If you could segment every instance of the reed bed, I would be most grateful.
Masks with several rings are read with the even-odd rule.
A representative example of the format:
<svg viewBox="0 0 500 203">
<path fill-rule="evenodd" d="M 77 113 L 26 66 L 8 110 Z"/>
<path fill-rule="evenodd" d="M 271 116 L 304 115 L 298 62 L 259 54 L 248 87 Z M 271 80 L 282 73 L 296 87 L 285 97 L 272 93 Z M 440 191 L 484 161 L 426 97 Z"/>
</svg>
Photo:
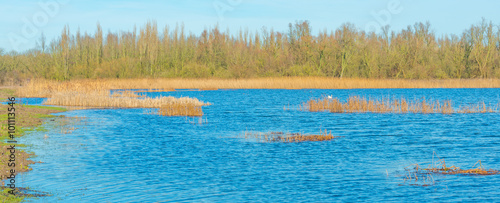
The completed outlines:
<svg viewBox="0 0 500 203">
<path fill-rule="evenodd" d="M 44 102 L 45 105 L 71 106 L 86 107 L 93 107 L 110 108 L 114 107 L 119 108 L 160 108 L 165 105 L 178 104 L 183 105 L 187 104 L 197 106 L 209 105 L 209 103 L 202 102 L 195 98 L 184 97 L 180 98 L 170 97 L 172 96 L 165 97 L 165 96 L 154 98 L 137 98 L 136 96 L 132 97 L 124 97 L 123 94 L 119 97 L 110 95 L 109 92 L 104 92 L 98 91 L 96 92 L 88 92 L 84 93 L 80 92 L 67 92 L 57 93 L 53 95 Z"/>
<path fill-rule="evenodd" d="M 367 99 L 363 97 L 355 96 L 350 96 L 346 102 L 342 102 L 337 98 L 330 98 L 314 99 L 302 104 L 301 108 L 312 112 L 327 111 L 334 113 L 361 113 L 365 112 L 380 113 L 441 113 L 445 114 L 458 113 L 487 113 L 498 112 L 498 108 L 487 105 L 483 102 L 475 105 L 467 105 L 454 108 L 450 100 L 440 101 L 439 100 L 433 101 L 427 101 L 426 99 L 409 101 L 404 98 L 398 99 Z"/>
<path fill-rule="evenodd" d="M 281 142 L 285 143 L 300 142 L 305 142 L 310 141 L 314 142 L 319 141 L 326 141 L 331 140 L 337 138 L 339 138 L 339 136 L 334 136 L 329 132 L 320 130 L 320 134 L 314 134 L 290 133 L 279 132 L 261 133 L 253 133 L 245 132 L 245 138 L 248 139 L 257 139 L 258 141 L 265 142 Z"/>
<path fill-rule="evenodd" d="M 53 93 L 62 92 L 71 92 L 75 91 L 84 92 L 93 92 L 97 90 L 124 89 L 165 89 L 169 90 L 174 89 L 244 89 L 354 89 L 377 88 L 500 88 L 500 79 L 457 79 L 435 80 L 414 80 L 392 79 L 370 79 L 348 78 L 343 79 L 326 77 L 272 77 L 268 78 L 230 79 L 181 79 L 177 78 L 173 79 L 85 79 L 62 82 L 38 79 L 32 80 L 17 90 L 18 97 L 50 97 Z"/>
<path fill-rule="evenodd" d="M 144 92 L 162 92 L 175 91 L 175 89 L 167 89 L 163 88 L 161 89 L 155 89 L 139 90 L 134 90 L 133 92 L 137 93 Z"/>
<path fill-rule="evenodd" d="M 203 116 L 203 114 L 202 107 L 193 103 L 170 103 L 168 104 L 162 105 L 158 111 L 159 115 L 168 116 Z"/>
<path fill-rule="evenodd" d="M 142 96 L 137 94 L 136 91 L 126 90 L 123 91 L 118 91 L 114 92 L 111 96 L 114 97 L 129 97 L 127 98 L 136 97 L 145 97 L 143 94 Z"/>
</svg>

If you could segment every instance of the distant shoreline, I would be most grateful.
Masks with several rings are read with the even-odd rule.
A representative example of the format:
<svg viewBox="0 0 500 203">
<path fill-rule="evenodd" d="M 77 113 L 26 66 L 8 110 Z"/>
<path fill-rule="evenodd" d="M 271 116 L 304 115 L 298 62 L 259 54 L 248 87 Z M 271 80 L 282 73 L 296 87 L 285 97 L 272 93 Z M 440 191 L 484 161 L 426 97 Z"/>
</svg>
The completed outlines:
<svg viewBox="0 0 500 203">
<path fill-rule="evenodd" d="M 146 89 L 164 91 L 172 91 L 176 89 L 198 89 L 205 90 L 228 89 L 387 89 L 385 88 L 394 89 L 435 88 L 500 88 L 500 79 L 437 79 L 421 80 L 399 79 L 372 79 L 350 78 L 314 77 L 268 77 L 266 78 L 222 79 L 218 78 L 161 78 L 155 79 L 151 78 L 133 79 L 77 79 L 65 81 L 60 81 L 40 79 L 35 79 L 18 88 L 16 92 L 18 97 L 44 97 L 51 93 L 47 91 L 57 92 L 64 91 L 81 91 L 123 89 Z"/>
</svg>

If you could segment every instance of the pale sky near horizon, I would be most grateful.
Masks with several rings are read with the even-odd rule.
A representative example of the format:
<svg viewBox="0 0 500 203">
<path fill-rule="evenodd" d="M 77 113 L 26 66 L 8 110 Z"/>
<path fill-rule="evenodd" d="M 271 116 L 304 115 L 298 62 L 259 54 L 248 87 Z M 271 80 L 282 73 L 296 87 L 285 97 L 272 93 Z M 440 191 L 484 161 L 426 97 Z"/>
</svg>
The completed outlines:
<svg viewBox="0 0 500 203">
<path fill-rule="evenodd" d="M 164 1 L 156 0 L 133 1 L 127 0 L 123 1 L 113 0 L 106 1 L 86 0 L 39 0 L 9 1 L 1 0 L 0 15 L 0 47 L 5 53 L 12 50 L 23 51 L 33 48 L 43 31 L 48 42 L 59 37 L 64 25 L 69 25 L 72 35 L 79 29 L 83 33 L 94 33 L 98 21 L 105 32 L 131 31 L 135 25 L 139 28 L 149 20 L 156 20 L 160 31 L 167 25 L 172 28 L 178 23 L 183 23 L 187 33 L 200 34 L 203 29 L 212 27 L 217 24 L 223 30 L 229 29 L 232 34 L 236 33 L 241 29 L 247 28 L 250 32 L 260 31 L 262 27 L 272 28 L 276 31 L 287 31 L 288 24 L 300 20 L 309 20 L 314 33 L 324 30 L 333 31 L 346 22 L 353 23 L 359 30 L 371 30 L 388 24 L 394 31 L 398 31 L 417 22 L 430 22 L 432 30 L 439 36 L 446 34 L 460 34 L 473 24 L 480 23 L 483 17 L 497 25 L 500 23 L 500 1 L 486 0 L 469 1 L 461 0 L 444 0 L 440 1 L 422 0 L 320 0 L 313 1 L 283 0 L 268 1 L 262 0 L 205 0 Z"/>
</svg>

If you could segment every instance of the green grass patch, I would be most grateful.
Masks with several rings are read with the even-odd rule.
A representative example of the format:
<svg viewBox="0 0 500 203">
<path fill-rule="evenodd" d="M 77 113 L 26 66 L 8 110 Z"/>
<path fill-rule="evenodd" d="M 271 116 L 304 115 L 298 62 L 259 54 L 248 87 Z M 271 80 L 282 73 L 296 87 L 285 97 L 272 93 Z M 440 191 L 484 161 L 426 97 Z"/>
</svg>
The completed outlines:
<svg viewBox="0 0 500 203">
<path fill-rule="evenodd" d="M 22 197 L 14 195 L 7 193 L 11 190 L 8 188 L 4 188 L 6 189 L 1 190 L 0 195 L 0 201 L 3 202 L 13 203 L 22 202 L 24 199 L 24 197 Z"/>
</svg>

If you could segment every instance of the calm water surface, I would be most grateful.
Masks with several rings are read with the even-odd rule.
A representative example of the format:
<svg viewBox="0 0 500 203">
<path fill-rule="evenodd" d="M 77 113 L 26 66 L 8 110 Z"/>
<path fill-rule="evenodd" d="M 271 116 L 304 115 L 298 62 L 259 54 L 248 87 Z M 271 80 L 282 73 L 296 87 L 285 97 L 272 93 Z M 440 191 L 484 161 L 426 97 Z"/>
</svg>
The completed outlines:
<svg viewBox="0 0 500 203">
<path fill-rule="evenodd" d="M 51 193 L 52 196 L 31 200 L 37 202 L 189 202 L 306 202 L 367 201 L 498 201 L 500 197 L 500 176 L 450 176 L 434 175 L 435 185 L 427 187 L 411 186 L 403 183 L 403 168 L 411 164 L 430 162 L 434 151 L 449 164 L 469 169 L 480 159 L 486 168 L 500 169 L 500 113 L 476 114 L 381 114 L 367 113 L 337 114 L 300 111 L 297 106 L 308 99 L 331 95 L 346 99 L 350 94 L 376 98 L 391 97 L 450 99 L 457 105 L 485 101 L 497 105 L 500 101 L 500 89 L 370 89 L 365 90 L 245 90 L 181 91 L 158 93 L 141 93 L 151 97 L 165 95 L 194 97 L 214 105 L 204 107 L 203 123 L 199 124 L 199 118 L 165 117 L 151 114 L 145 109 L 97 109 L 68 111 L 57 115 L 85 117 L 79 120 L 58 118 L 43 125 L 49 132 L 35 132 L 20 139 L 21 143 L 32 144 L 28 149 L 38 155 L 34 160 L 44 162 L 32 165 L 33 170 L 18 177 L 19 186 L 28 186 L 32 189 Z M 262 132 L 280 131 L 285 132 L 319 133 L 320 129 L 327 129 L 337 136 L 344 136 L 333 141 L 294 143 L 262 143 L 242 138 L 245 131 Z M 42 100 L 27 100 L 31 105 Z M 290 110 L 282 110 L 285 105 L 290 106 Z M 68 124 L 62 127 L 56 123 Z"/>
</svg>

